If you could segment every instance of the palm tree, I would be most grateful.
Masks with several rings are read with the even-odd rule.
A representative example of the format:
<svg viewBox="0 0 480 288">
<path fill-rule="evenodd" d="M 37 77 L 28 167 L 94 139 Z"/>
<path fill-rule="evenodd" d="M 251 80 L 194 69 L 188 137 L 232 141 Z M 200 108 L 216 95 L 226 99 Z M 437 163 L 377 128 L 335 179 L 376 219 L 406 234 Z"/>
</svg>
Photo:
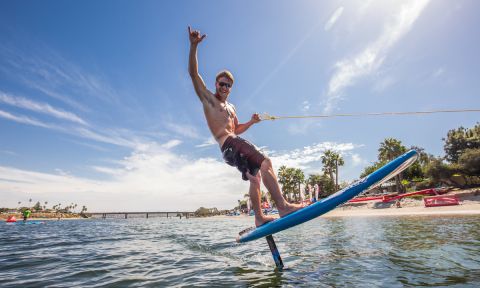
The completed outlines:
<svg viewBox="0 0 480 288">
<path fill-rule="evenodd" d="M 324 173 L 329 175 L 331 180 L 335 183 L 335 189 L 338 190 L 339 188 L 338 182 L 339 166 L 343 166 L 344 164 L 344 160 L 339 153 L 337 153 L 332 150 L 326 150 L 323 155 L 322 158 L 322 164 L 324 165 L 323 169 Z M 335 173 L 335 177 L 334 179 L 334 175 Z"/>
<path fill-rule="evenodd" d="M 333 156 L 333 161 L 335 165 L 335 186 L 336 190 L 339 190 L 338 179 L 338 173 L 339 175 L 338 168 L 339 166 L 343 166 L 344 164 L 344 160 L 339 153 L 334 153 Z"/>
<path fill-rule="evenodd" d="M 379 153 L 378 158 L 381 162 L 387 162 L 392 160 L 406 152 L 406 147 L 401 144 L 401 141 L 394 138 L 387 138 L 380 144 L 380 148 L 378 150 Z M 395 177 L 396 185 L 397 192 L 404 192 L 404 188 L 401 182 L 401 173 Z"/>
<path fill-rule="evenodd" d="M 299 200 L 299 191 L 300 186 L 304 181 L 305 177 L 303 172 L 301 169 L 288 167 L 284 166 L 281 166 L 278 173 L 278 181 L 282 186 L 282 193 L 286 200 L 291 200 L 289 196 L 293 194 L 293 198 L 297 201 Z"/>
</svg>

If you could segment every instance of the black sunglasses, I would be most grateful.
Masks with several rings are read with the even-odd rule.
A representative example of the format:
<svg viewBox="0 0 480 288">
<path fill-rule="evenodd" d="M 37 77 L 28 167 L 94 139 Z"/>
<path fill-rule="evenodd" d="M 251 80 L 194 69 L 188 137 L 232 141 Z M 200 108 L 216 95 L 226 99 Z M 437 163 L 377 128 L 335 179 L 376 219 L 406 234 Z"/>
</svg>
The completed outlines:
<svg viewBox="0 0 480 288">
<path fill-rule="evenodd" d="M 218 82 L 220 87 L 224 87 L 231 88 L 232 86 L 232 84 L 223 82 Z"/>
</svg>

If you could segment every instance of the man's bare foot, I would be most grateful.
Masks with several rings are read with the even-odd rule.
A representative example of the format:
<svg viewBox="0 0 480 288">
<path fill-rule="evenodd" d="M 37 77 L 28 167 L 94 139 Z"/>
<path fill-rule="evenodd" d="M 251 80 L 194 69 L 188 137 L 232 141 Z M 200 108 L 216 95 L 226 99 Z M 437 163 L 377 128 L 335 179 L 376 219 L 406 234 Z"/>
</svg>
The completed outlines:
<svg viewBox="0 0 480 288">
<path fill-rule="evenodd" d="M 304 205 L 302 204 L 297 204 L 287 203 L 286 207 L 282 208 L 284 209 L 279 209 L 278 208 L 280 217 L 283 217 L 294 212 L 303 208 L 304 208 Z"/>
<path fill-rule="evenodd" d="M 255 226 L 258 227 L 268 222 L 272 221 L 276 219 L 275 217 L 262 215 L 262 216 L 258 218 L 260 219 L 255 218 Z"/>
</svg>

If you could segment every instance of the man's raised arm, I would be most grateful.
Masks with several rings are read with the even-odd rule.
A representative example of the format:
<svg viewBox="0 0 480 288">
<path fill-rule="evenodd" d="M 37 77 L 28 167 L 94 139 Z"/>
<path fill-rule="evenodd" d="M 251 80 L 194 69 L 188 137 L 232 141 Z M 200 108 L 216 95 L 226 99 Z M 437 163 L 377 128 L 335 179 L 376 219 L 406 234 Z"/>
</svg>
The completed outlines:
<svg viewBox="0 0 480 288">
<path fill-rule="evenodd" d="M 198 72 L 197 49 L 198 44 L 207 36 L 205 34 L 201 36 L 199 31 L 193 30 L 193 32 L 189 25 L 188 29 L 190 42 L 189 65 L 188 69 L 194 86 L 195 91 L 203 104 L 206 101 L 210 103 L 212 101 L 209 97 L 209 93 L 203 80 Z"/>
</svg>

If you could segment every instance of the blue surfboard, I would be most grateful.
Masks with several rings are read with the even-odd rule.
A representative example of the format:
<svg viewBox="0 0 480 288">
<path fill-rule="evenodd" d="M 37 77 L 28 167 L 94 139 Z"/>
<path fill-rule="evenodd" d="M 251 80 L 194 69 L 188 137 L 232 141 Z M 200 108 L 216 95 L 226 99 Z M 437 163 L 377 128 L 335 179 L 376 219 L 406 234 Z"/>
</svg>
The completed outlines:
<svg viewBox="0 0 480 288">
<path fill-rule="evenodd" d="M 369 175 L 332 195 L 317 202 L 311 205 L 296 211 L 286 216 L 267 223 L 259 227 L 244 230 L 240 232 L 236 240 L 240 243 L 251 241 L 276 233 L 311 220 L 328 212 L 358 195 L 362 192 L 380 185 L 398 174 L 415 162 L 418 156 L 418 152 L 414 150 L 410 150 Z"/>
</svg>

